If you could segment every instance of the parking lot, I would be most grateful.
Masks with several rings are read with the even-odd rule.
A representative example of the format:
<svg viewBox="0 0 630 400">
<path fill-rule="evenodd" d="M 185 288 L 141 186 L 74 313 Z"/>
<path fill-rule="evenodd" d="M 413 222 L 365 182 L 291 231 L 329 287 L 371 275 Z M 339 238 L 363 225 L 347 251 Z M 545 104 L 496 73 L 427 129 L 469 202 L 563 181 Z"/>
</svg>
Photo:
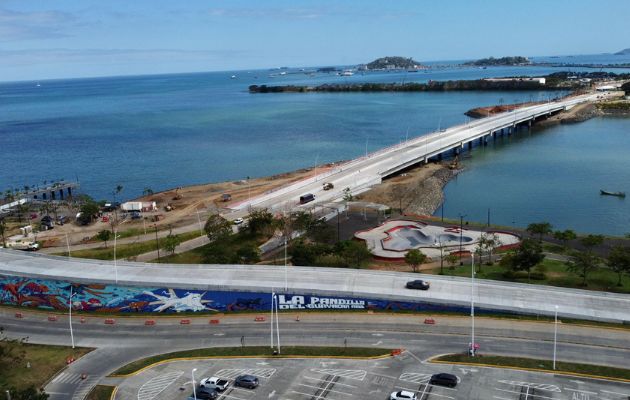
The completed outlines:
<svg viewBox="0 0 630 400">
<path fill-rule="evenodd" d="M 148 369 L 135 376 L 126 378 L 120 383 L 116 399 L 128 399 L 149 400 L 158 399 L 183 400 L 192 394 L 192 370 L 196 368 L 195 383 L 206 377 L 216 376 L 233 381 L 238 375 L 249 374 L 259 377 L 260 386 L 255 389 L 238 388 L 232 385 L 220 395 L 219 399 L 232 400 L 278 399 L 283 400 L 342 400 L 387 399 L 392 392 L 402 390 L 414 392 L 419 400 L 477 399 L 482 400 L 544 400 L 553 399 L 576 400 L 630 400 L 630 384 L 501 369 L 463 367 L 422 363 L 411 353 L 405 352 L 400 356 L 378 360 L 312 359 L 219 359 L 173 362 Z M 439 372 L 448 372 L 457 376 L 459 382 L 455 389 L 428 384 L 431 375 Z"/>
</svg>

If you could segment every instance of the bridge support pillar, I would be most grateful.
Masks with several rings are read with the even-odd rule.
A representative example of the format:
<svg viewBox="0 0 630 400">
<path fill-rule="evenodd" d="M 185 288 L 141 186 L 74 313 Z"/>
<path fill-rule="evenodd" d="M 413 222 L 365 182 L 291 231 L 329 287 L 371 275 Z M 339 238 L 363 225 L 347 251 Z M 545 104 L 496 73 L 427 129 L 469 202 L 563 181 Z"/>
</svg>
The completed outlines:
<svg viewBox="0 0 630 400">
<path fill-rule="evenodd" d="M 487 146 L 488 145 L 488 141 L 489 137 L 491 137 L 490 133 L 489 135 L 483 137 L 483 146 Z"/>
<path fill-rule="evenodd" d="M 60 189 L 59 192 L 60 199 L 63 200 L 64 198 L 64 193 L 63 189 Z"/>
<path fill-rule="evenodd" d="M 53 189 L 50 193 L 51 197 L 51 200 L 56 200 L 56 194 L 54 190 Z"/>
<path fill-rule="evenodd" d="M 458 147 L 454 147 L 456 148 L 453 148 L 453 155 L 455 155 L 456 156 L 460 154 L 460 149 L 462 148 Z"/>
<path fill-rule="evenodd" d="M 472 141 L 471 141 L 467 143 L 468 147 L 469 152 L 471 150 L 472 150 L 473 145 Z"/>
<path fill-rule="evenodd" d="M 528 129 L 531 129 L 532 125 L 533 120 L 532 122 L 531 118 L 528 122 Z"/>
</svg>

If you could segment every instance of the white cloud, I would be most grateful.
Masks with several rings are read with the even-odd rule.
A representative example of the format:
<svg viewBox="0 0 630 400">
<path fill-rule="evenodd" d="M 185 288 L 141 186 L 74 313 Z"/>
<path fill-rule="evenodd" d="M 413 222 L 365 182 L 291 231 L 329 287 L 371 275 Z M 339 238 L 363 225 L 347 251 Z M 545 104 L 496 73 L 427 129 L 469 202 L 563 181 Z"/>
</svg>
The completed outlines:
<svg viewBox="0 0 630 400">
<path fill-rule="evenodd" d="M 0 8 L 0 41 L 28 40 L 29 39 L 42 39 L 67 36 L 67 28 L 76 25 L 77 21 L 76 17 L 71 14 L 58 11 L 21 12 Z"/>
</svg>

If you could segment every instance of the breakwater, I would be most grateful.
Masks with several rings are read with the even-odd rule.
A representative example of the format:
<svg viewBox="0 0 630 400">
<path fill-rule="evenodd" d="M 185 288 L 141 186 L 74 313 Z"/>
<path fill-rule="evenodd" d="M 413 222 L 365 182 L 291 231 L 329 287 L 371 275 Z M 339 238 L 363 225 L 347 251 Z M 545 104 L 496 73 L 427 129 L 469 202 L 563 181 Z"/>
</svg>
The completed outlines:
<svg viewBox="0 0 630 400">
<path fill-rule="evenodd" d="M 426 83 L 411 82 L 407 83 L 351 83 L 323 84 L 315 86 L 301 85 L 280 85 L 276 86 L 262 85 L 249 85 L 249 93 L 281 93 L 332 92 L 431 92 L 454 91 L 515 91 L 566 90 L 571 88 L 566 86 L 542 84 L 538 81 L 525 79 L 492 80 L 480 79 L 478 80 L 430 81 Z"/>
</svg>

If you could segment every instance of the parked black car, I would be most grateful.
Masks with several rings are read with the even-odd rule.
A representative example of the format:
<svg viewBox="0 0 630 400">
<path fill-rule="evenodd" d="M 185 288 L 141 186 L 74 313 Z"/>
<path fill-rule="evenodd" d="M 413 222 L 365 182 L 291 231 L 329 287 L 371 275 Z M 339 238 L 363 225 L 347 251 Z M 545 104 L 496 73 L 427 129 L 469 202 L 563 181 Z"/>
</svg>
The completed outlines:
<svg viewBox="0 0 630 400">
<path fill-rule="evenodd" d="M 192 393 L 188 398 L 188 400 L 194 399 L 195 395 L 198 400 L 214 400 L 218 398 L 219 397 L 219 393 L 214 389 L 202 387 L 200 387 L 195 390 L 194 396 Z"/>
<path fill-rule="evenodd" d="M 40 223 L 43 230 L 53 229 L 54 227 L 54 223 L 53 218 L 47 215 L 41 219 Z"/>
<path fill-rule="evenodd" d="M 459 381 L 455 375 L 447 373 L 439 373 L 431 376 L 429 384 L 434 385 L 446 386 L 451 387 L 455 387 Z"/>
<path fill-rule="evenodd" d="M 430 288 L 430 284 L 428 282 L 421 280 L 413 280 L 415 281 L 410 281 L 406 283 L 406 288 L 410 289 L 427 290 Z"/>
<path fill-rule="evenodd" d="M 252 375 L 241 375 L 236 378 L 234 384 L 235 386 L 248 388 L 252 389 L 256 388 L 259 384 L 259 382 L 258 378 Z"/>
</svg>

